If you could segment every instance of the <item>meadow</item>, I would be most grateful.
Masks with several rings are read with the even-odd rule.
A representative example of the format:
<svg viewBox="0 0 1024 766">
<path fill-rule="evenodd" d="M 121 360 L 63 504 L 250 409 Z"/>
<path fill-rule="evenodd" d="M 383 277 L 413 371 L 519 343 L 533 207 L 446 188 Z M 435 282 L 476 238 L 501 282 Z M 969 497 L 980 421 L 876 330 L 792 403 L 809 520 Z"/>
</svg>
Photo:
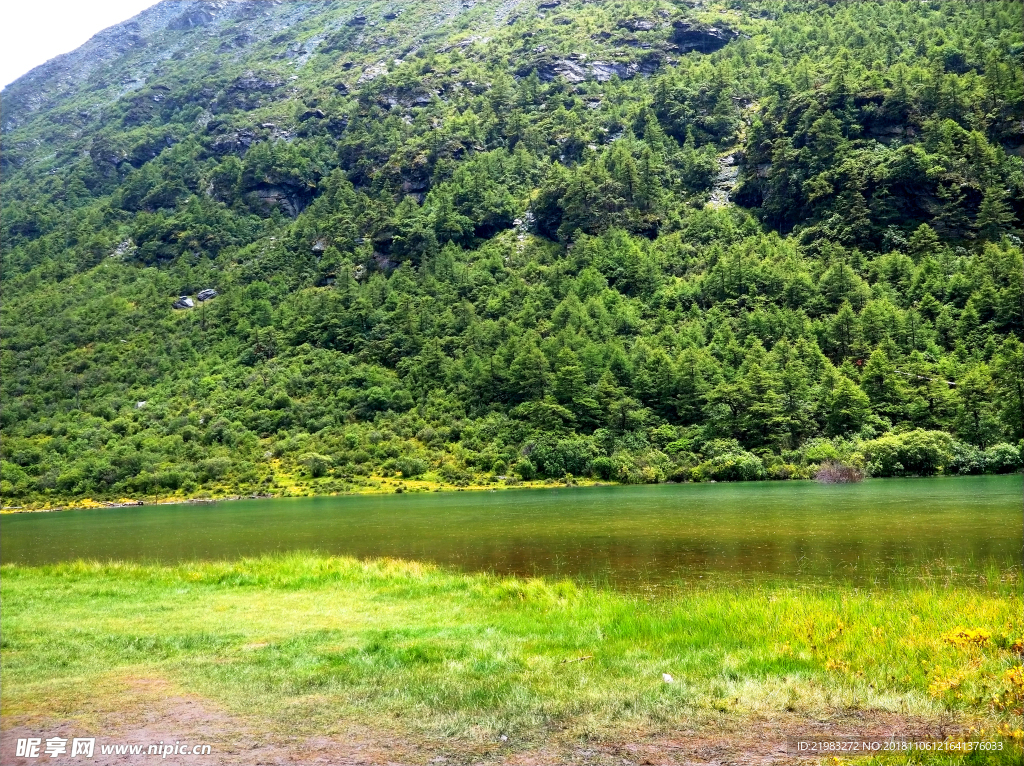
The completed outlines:
<svg viewBox="0 0 1024 766">
<path fill-rule="evenodd" d="M 463 573 L 407 561 L 354 559 L 296 553 L 235 561 L 163 565 L 81 562 L 44 567 L 2 566 L 3 728 L 31 722 L 67 720 L 87 727 L 101 709 L 115 712 L 139 702 L 124 690 L 140 678 L 165 683 L 258 725 L 273 738 L 345 736 L 353 727 L 422 744 L 421 753 L 487 751 L 500 758 L 547 743 L 657 742 L 683 729 L 714 732 L 754 723 L 797 732 L 802 722 L 858 717 L 956 737 L 1000 739 L 1004 752 L 954 756 L 950 763 L 1011 763 L 1020 757 L 1024 635 L 1019 568 L 996 569 L 964 579 L 921 567 L 874 588 L 778 581 L 756 585 L 717 578 L 650 591 L 625 592 L 573 582 Z"/>
</svg>

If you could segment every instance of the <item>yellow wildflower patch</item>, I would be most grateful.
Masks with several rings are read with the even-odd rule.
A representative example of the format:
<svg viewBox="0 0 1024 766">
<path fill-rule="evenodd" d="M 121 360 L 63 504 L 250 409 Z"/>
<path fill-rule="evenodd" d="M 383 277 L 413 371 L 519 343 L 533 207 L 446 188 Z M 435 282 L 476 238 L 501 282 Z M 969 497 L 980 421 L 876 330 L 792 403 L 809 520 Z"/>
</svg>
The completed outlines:
<svg viewBox="0 0 1024 766">
<path fill-rule="evenodd" d="M 1024 713 L 1024 666 L 1016 665 L 1008 670 L 1004 675 L 1005 688 L 997 695 L 992 700 L 994 708 L 1001 711 L 1010 710 L 1016 713 Z"/>
<path fill-rule="evenodd" d="M 965 628 L 957 628 L 944 636 L 943 641 L 959 648 L 964 648 L 970 646 L 985 646 L 991 639 L 991 631 L 980 628 L 971 629 Z"/>
</svg>

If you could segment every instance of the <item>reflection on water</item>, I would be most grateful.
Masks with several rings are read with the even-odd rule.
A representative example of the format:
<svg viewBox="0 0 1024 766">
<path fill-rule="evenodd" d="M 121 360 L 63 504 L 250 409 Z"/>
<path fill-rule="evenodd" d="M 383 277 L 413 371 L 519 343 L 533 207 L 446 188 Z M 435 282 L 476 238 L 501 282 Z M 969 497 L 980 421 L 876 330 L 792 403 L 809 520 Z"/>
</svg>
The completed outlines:
<svg viewBox="0 0 1024 766">
<path fill-rule="evenodd" d="M 4 563 L 40 564 L 78 558 L 151 560 L 224 559 L 273 551 L 310 550 L 363 557 L 392 556 L 502 573 L 579 576 L 623 583 L 656 583 L 714 573 L 754 576 L 862 578 L 939 559 L 968 569 L 1019 561 L 1022 547 L 1022 477 L 1008 476 L 866 481 L 857 485 L 820 485 L 809 482 L 790 482 L 609 487 L 243 501 L 207 505 L 125 508 L 3 517 L 0 550 Z"/>
</svg>

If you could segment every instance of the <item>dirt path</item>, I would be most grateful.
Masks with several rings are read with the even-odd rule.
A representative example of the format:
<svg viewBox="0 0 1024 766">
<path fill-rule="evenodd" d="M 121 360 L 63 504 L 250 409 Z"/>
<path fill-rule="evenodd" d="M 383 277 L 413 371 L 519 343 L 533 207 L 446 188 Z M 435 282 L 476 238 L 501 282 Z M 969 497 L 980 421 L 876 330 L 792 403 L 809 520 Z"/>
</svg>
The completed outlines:
<svg viewBox="0 0 1024 766">
<path fill-rule="evenodd" d="M 963 729 L 950 721 L 922 721 L 880 712 L 835 714 L 832 718 L 808 719 L 793 715 L 769 720 L 725 718 L 671 735 L 625 737 L 590 743 L 559 741 L 556 736 L 546 745 L 510 741 L 485 743 L 448 740 L 412 742 L 384 732 L 353 726 L 332 737 L 285 737 L 261 727 L 256 720 L 229 714 L 211 701 L 181 692 L 160 679 L 131 679 L 115 710 L 103 702 L 72 720 L 40 716 L 5 716 L 1 724 L 0 762 L 6 766 L 45 763 L 107 765 L 162 763 L 168 766 L 266 764 L 374 764 L 460 765 L 465 764 L 524 766 L 556 764 L 593 764 L 597 766 L 626 766 L 630 764 L 698 764 L 762 766 L 772 764 L 815 763 L 815 757 L 798 755 L 789 745 L 789 738 L 873 738 L 942 739 Z M 44 751 L 47 738 L 66 738 L 69 753 L 73 737 L 97 737 L 93 758 L 61 756 L 50 758 Z M 210 745 L 211 754 L 146 754 L 150 745 Z M 17 739 L 41 738 L 40 758 L 17 757 Z M 140 745 L 142 754 L 102 754 L 102 746 Z"/>
</svg>

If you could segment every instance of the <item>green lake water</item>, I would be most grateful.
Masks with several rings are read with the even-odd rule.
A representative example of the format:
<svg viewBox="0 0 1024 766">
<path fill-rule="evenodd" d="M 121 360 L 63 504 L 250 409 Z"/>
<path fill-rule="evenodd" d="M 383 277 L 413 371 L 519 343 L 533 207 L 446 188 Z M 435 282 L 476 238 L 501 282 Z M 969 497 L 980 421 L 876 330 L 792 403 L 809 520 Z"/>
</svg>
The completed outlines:
<svg viewBox="0 0 1024 766">
<path fill-rule="evenodd" d="M 229 559 L 275 551 L 308 550 L 362 557 L 386 556 L 429 561 L 475 571 L 565 576 L 617 583 L 659 583 L 719 576 L 876 580 L 901 569 L 925 564 L 971 572 L 993 564 L 1004 567 L 1020 564 L 1022 548 L 1022 476 L 873 480 L 853 485 L 822 485 L 811 482 L 774 482 L 669 485 L 251 500 L 202 505 L 169 505 L 4 516 L 1 522 L 0 561 L 36 565 L 81 558 L 173 562 L 192 559 Z"/>
</svg>

